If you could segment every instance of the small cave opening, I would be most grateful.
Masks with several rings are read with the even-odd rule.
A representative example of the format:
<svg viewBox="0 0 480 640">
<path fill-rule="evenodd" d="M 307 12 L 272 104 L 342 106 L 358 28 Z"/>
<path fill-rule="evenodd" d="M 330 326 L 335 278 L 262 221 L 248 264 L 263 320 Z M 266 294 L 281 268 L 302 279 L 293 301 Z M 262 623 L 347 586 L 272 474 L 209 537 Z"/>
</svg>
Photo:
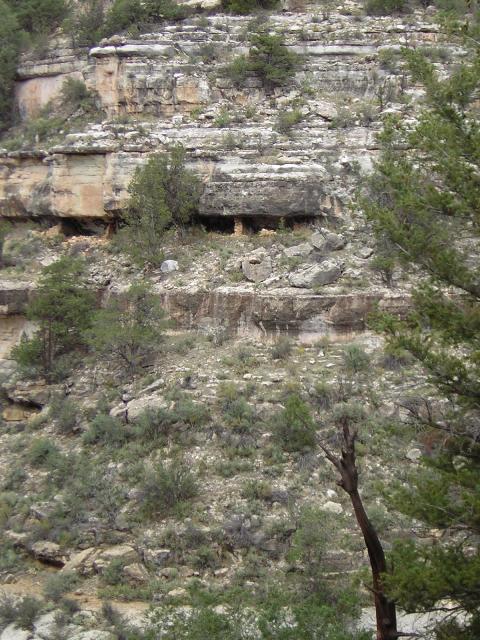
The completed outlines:
<svg viewBox="0 0 480 640">
<path fill-rule="evenodd" d="M 294 230 L 304 227 L 311 227 L 315 226 L 317 219 L 315 216 L 293 216 L 287 217 L 255 216 L 201 216 L 196 219 L 196 223 L 200 224 L 208 232 L 225 234 L 244 235 L 254 235 L 263 231 Z"/>
<path fill-rule="evenodd" d="M 200 216 L 195 219 L 195 223 L 202 226 L 207 232 L 225 234 L 233 234 L 235 230 L 235 219 L 230 216 L 223 216 Z"/>
</svg>

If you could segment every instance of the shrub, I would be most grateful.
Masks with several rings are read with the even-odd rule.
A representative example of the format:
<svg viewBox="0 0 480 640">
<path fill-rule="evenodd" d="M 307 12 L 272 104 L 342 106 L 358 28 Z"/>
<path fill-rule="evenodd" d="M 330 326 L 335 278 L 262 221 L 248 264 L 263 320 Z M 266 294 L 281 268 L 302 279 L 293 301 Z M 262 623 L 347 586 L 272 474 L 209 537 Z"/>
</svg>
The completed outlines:
<svg viewBox="0 0 480 640">
<path fill-rule="evenodd" d="M 302 121 L 303 117 L 301 111 L 297 109 L 292 110 L 284 110 L 279 113 L 275 126 L 276 131 L 283 134 L 288 135 L 291 131 L 295 125 Z"/>
<path fill-rule="evenodd" d="M 88 290 L 83 282 L 83 265 L 79 260 L 67 257 L 63 257 L 43 269 L 35 297 L 27 308 L 27 317 L 36 322 L 38 328 L 31 338 L 23 337 L 19 345 L 12 350 L 12 356 L 23 369 L 35 373 L 42 372 L 49 380 L 56 379 L 55 366 L 62 356 L 70 353 L 84 344 L 83 336 L 90 323 L 94 300 L 92 293 Z"/>
<path fill-rule="evenodd" d="M 285 85 L 290 79 L 293 74 L 298 63 L 299 57 L 295 54 L 289 51 L 285 44 L 284 39 L 281 35 L 272 35 L 264 33 L 260 33 L 253 35 L 251 40 L 252 46 L 249 55 L 251 68 L 262 80 L 266 88 L 272 88 Z"/>
<path fill-rule="evenodd" d="M 205 424 L 210 419 L 210 414 L 206 406 L 192 401 L 190 398 L 186 397 L 178 400 L 175 404 L 173 414 L 176 421 L 193 428 L 197 428 Z"/>
<path fill-rule="evenodd" d="M 126 30 L 140 32 L 146 28 L 148 24 L 158 22 L 165 19 L 172 20 L 180 20 L 184 18 L 188 15 L 188 9 L 178 4 L 173 0 L 145 0 L 142 2 L 139 0 L 115 0 L 107 13 L 105 22 L 104 31 L 104 35 L 111 35 Z"/>
<path fill-rule="evenodd" d="M 390 256 L 381 254 L 376 256 L 373 259 L 370 264 L 371 269 L 379 274 L 383 282 L 386 286 L 391 288 L 393 285 L 393 277 L 396 264 L 395 256 L 390 255 Z"/>
<path fill-rule="evenodd" d="M 59 116 L 53 116 L 51 113 L 51 109 L 48 105 L 39 112 L 38 116 L 28 121 L 25 127 L 25 138 L 33 145 L 46 140 L 57 134 L 64 124 L 64 118 Z"/>
<path fill-rule="evenodd" d="M 27 460 L 32 466 L 37 467 L 48 466 L 52 465 L 60 454 L 59 450 L 53 442 L 47 438 L 37 438 L 39 439 L 33 440 L 26 454 Z"/>
<path fill-rule="evenodd" d="M 323 381 L 320 381 L 315 384 L 314 391 L 314 398 L 315 402 L 319 408 L 324 409 L 329 409 L 333 402 L 335 398 L 335 392 L 331 385 Z"/>
<path fill-rule="evenodd" d="M 224 68 L 224 72 L 227 77 L 231 79 L 235 86 L 241 86 L 248 76 L 252 75 L 252 70 L 251 70 L 248 57 L 244 55 L 240 55 L 235 58 Z"/>
<path fill-rule="evenodd" d="M 408 11 L 410 7 L 409 8 L 408 0 L 366 0 L 365 5 L 365 10 L 368 15 L 375 15 L 379 16 L 384 15 L 390 15 L 400 13 L 404 13 Z"/>
<path fill-rule="evenodd" d="M 71 36 L 75 46 L 91 46 L 97 43 L 103 37 L 105 16 L 104 13 L 104 0 L 84 0 L 81 11 L 76 11 L 68 18 L 64 24 L 64 30 Z"/>
<path fill-rule="evenodd" d="M 62 100 L 65 105 L 75 110 L 81 108 L 86 111 L 90 111 L 96 108 L 95 99 L 95 94 L 87 88 L 86 84 L 81 80 L 73 78 L 67 78 L 63 83 L 61 91 Z"/>
<path fill-rule="evenodd" d="M 16 620 L 17 612 L 17 608 L 15 600 L 11 597 L 5 594 L 0 595 L 0 629 L 7 626 Z"/>
<path fill-rule="evenodd" d="M 142 25 L 147 21 L 147 13 L 144 4 L 139 0 L 115 0 L 108 11 L 105 18 L 105 24 L 103 30 L 103 34 L 107 36 L 111 35 L 133 28 L 140 31 Z"/>
<path fill-rule="evenodd" d="M 301 562 L 303 569 L 303 586 L 307 591 L 314 592 L 322 591 L 326 588 L 325 573 L 325 557 L 332 538 L 332 529 L 333 525 L 332 518 L 318 509 L 309 507 L 302 510 L 295 533 L 292 538 L 291 547 L 287 558 L 292 562 Z"/>
<path fill-rule="evenodd" d="M 333 420 L 337 426 L 342 426 L 343 423 L 361 423 L 365 418 L 365 412 L 362 406 L 356 403 L 350 402 L 342 402 L 334 406 L 333 411 Z"/>
<path fill-rule="evenodd" d="M 60 24 L 63 19 L 67 16 L 69 8 L 66 0 L 15 0 L 15 13 L 21 27 L 29 33 L 47 33 Z"/>
<path fill-rule="evenodd" d="M 124 580 L 123 571 L 125 563 L 121 558 L 117 558 L 112 560 L 107 566 L 104 571 L 102 575 L 103 581 L 107 584 L 113 586 L 120 584 Z"/>
<path fill-rule="evenodd" d="M 93 350 L 123 367 L 131 374 L 135 373 L 144 363 L 147 357 L 158 349 L 163 340 L 163 331 L 166 326 L 164 315 L 158 296 L 154 295 L 146 284 L 134 284 L 125 292 L 109 300 L 105 308 L 97 311 L 93 318 L 91 329 L 86 334 L 88 343 Z"/>
<path fill-rule="evenodd" d="M 256 414 L 254 408 L 249 405 L 244 398 L 238 396 L 237 398 L 229 402 L 223 413 L 223 418 L 227 427 L 240 434 L 249 434 L 254 429 L 256 418 Z"/>
<path fill-rule="evenodd" d="M 271 355 L 272 359 L 277 360 L 282 360 L 286 359 L 291 355 L 292 351 L 292 343 L 287 337 L 283 337 L 276 341 L 271 350 Z"/>
<path fill-rule="evenodd" d="M 264 33 L 255 33 L 251 39 L 251 47 L 248 56 L 239 56 L 223 69 L 225 73 L 236 85 L 241 85 L 247 77 L 254 74 L 260 78 L 265 88 L 269 90 L 286 84 L 294 73 L 299 61 L 299 56 L 289 51 L 285 44 L 283 36 Z"/>
<path fill-rule="evenodd" d="M 370 366 L 370 357 L 361 346 L 354 344 L 346 345 L 343 355 L 344 366 L 347 372 L 356 374 L 358 373 L 367 371 Z"/>
<path fill-rule="evenodd" d="M 25 597 L 18 603 L 17 608 L 16 625 L 22 629 L 33 631 L 33 625 L 35 620 L 42 610 L 42 603 L 36 598 L 29 596 Z"/>
<path fill-rule="evenodd" d="M 308 405 L 302 400 L 298 394 L 292 394 L 287 397 L 285 404 L 285 409 L 275 416 L 273 423 L 277 437 L 285 450 L 291 452 L 298 451 L 298 452 L 315 447 L 315 424 L 310 412 Z"/>
<path fill-rule="evenodd" d="M 59 572 L 48 577 L 44 584 L 43 593 L 46 598 L 56 603 L 60 602 L 64 594 L 72 590 L 78 581 L 78 578 L 75 573 L 69 572 Z"/>
<path fill-rule="evenodd" d="M 160 240 L 166 230 L 171 227 L 182 229 L 189 224 L 197 208 L 200 195 L 200 182 L 194 174 L 185 168 L 185 150 L 181 145 L 177 145 L 167 154 L 155 154 L 151 156 L 145 166 L 137 169 L 129 186 L 130 201 L 124 217 L 130 236 L 130 253 L 141 260 L 157 265 L 164 259 L 160 246 Z"/>
<path fill-rule="evenodd" d="M 61 394 L 54 395 L 50 402 L 49 417 L 55 420 L 57 427 L 61 433 L 68 434 L 73 433 L 77 425 L 77 423 L 79 410 L 77 405 L 72 399 Z"/>
<path fill-rule="evenodd" d="M 153 408 L 149 407 L 135 420 L 134 429 L 135 435 L 143 442 L 148 443 L 165 445 L 172 432 L 175 423 L 175 419 L 171 412 L 162 408 Z"/>
<path fill-rule="evenodd" d="M 166 465 L 159 463 L 152 469 L 146 472 L 141 486 L 142 498 L 141 512 L 148 517 L 155 515 L 165 516 L 181 503 L 195 497 L 198 492 L 197 481 L 196 477 L 184 462 L 178 460 Z"/>
<path fill-rule="evenodd" d="M 272 495 L 272 487 L 268 482 L 259 480 L 248 480 L 244 485 L 241 492 L 242 497 L 251 500 L 269 500 Z"/>
<path fill-rule="evenodd" d="M 121 447 L 127 440 L 129 435 L 124 425 L 116 418 L 109 415 L 100 415 L 94 418 L 89 429 L 84 435 L 84 442 L 87 444 L 101 444 L 116 447 Z"/>
<path fill-rule="evenodd" d="M 259 10 L 272 9 L 276 7 L 278 3 L 278 0 L 222 0 L 221 6 L 224 11 L 235 14 L 242 15 L 247 15 Z"/>
</svg>

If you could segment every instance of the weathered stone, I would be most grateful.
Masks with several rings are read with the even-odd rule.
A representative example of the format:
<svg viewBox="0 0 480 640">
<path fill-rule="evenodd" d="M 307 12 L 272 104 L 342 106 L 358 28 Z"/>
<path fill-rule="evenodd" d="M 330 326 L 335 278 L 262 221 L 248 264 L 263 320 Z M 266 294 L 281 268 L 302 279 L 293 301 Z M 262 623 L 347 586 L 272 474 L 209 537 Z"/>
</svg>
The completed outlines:
<svg viewBox="0 0 480 640">
<path fill-rule="evenodd" d="M 36 619 L 33 626 L 34 630 L 35 638 L 39 638 L 42 640 L 50 640 L 54 635 L 55 631 L 57 627 L 55 620 L 56 615 L 60 612 L 54 610 L 42 615 Z"/>
<path fill-rule="evenodd" d="M 94 572 L 93 563 L 95 556 L 99 554 L 99 550 L 93 547 L 89 547 L 71 556 L 64 566 L 62 571 L 69 572 L 75 571 L 83 575 L 88 575 Z"/>
<path fill-rule="evenodd" d="M 57 566 L 64 566 L 66 559 L 65 555 L 58 544 L 47 540 L 41 540 L 32 544 L 29 549 L 33 556 L 40 561 Z"/>
<path fill-rule="evenodd" d="M 187 596 L 188 593 L 186 589 L 180 587 L 169 591 L 167 595 L 172 598 L 181 598 Z"/>
<path fill-rule="evenodd" d="M 153 564 L 159 567 L 164 567 L 171 559 L 173 555 L 172 551 L 169 549 L 145 549 L 143 552 L 145 562 Z"/>
<path fill-rule="evenodd" d="M 93 564 L 94 567 L 97 572 L 102 572 L 106 566 L 116 559 L 126 565 L 140 562 L 139 555 L 133 547 L 129 545 L 116 545 L 101 551 L 99 555 L 94 559 Z"/>
<path fill-rule="evenodd" d="M 110 410 L 110 415 L 117 417 L 124 417 L 127 410 L 129 419 L 134 420 L 147 409 L 166 408 L 167 403 L 164 397 L 156 394 L 147 395 L 134 399 L 127 403 L 123 403 L 116 406 Z"/>
<path fill-rule="evenodd" d="M 346 240 L 343 235 L 330 232 L 317 232 L 311 235 L 310 241 L 313 246 L 318 250 L 322 252 L 332 251 L 336 251 L 344 248 L 346 244 Z"/>
<path fill-rule="evenodd" d="M 422 457 L 422 453 L 420 449 L 416 448 L 412 448 L 407 451 L 406 455 L 407 459 L 413 462 L 418 462 L 418 460 Z"/>
<path fill-rule="evenodd" d="M 21 422 L 28 419 L 32 413 L 21 406 L 17 405 L 8 405 L 2 412 L 2 417 L 5 422 Z"/>
<path fill-rule="evenodd" d="M 143 583 L 149 581 L 149 576 L 148 572 L 144 566 L 140 563 L 133 563 L 124 567 L 123 570 L 124 575 L 130 580 L 134 582 Z"/>
<path fill-rule="evenodd" d="M 178 270 L 179 266 L 177 261 L 173 260 L 165 260 L 161 265 L 159 270 L 163 273 L 170 273 Z"/>
<path fill-rule="evenodd" d="M 313 249 L 312 244 L 306 242 L 301 244 L 286 248 L 283 253 L 288 257 L 307 257 L 311 253 Z"/>
<path fill-rule="evenodd" d="M 367 259 L 372 256 L 374 251 L 371 247 L 366 247 L 366 246 L 358 249 L 355 253 L 357 256 L 363 259 Z"/>
<path fill-rule="evenodd" d="M 12 386 L 4 386 L 8 397 L 12 402 L 19 403 L 32 404 L 41 407 L 47 403 L 50 397 L 51 389 L 43 379 L 38 381 L 18 381 Z"/>
<path fill-rule="evenodd" d="M 93 630 L 82 631 L 69 636 L 69 640 L 115 640 L 115 636 L 111 633 L 106 631 L 102 631 L 97 629 L 91 629 Z"/>
<path fill-rule="evenodd" d="M 320 264 L 310 266 L 297 270 L 289 275 L 289 282 L 293 287 L 310 288 L 330 284 L 336 281 L 341 275 L 343 271 L 343 263 L 336 260 L 326 260 Z"/>
<path fill-rule="evenodd" d="M 26 630 L 20 629 L 14 624 L 9 624 L 3 631 L 0 635 L 0 640 L 30 640 L 32 637 L 32 633 Z"/>
<path fill-rule="evenodd" d="M 263 259 L 255 256 L 249 256 L 242 261 L 242 270 L 246 278 L 251 281 L 257 283 L 265 280 L 272 274 L 272 266 L 270 257 L 266 255 Z"/>
</svg>

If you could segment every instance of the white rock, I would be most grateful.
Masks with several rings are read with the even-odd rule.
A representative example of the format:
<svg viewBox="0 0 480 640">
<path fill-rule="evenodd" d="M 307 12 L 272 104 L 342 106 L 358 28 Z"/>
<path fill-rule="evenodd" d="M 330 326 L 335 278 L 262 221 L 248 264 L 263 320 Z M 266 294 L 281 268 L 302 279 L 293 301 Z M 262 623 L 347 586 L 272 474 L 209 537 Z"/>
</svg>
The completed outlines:
<svg viewBox="0 0 480 640">
<path fill-rule="evenodd" d="M 421 458 L 422 454 L 421 450 L 417 448 L 413 448 L 406 452 L 406 458 L 413 462 L 416 462 Z"/>
<path fill-rule="evenodd" d="M 34 623 L 34 628 L 35 638 L 37 636 L 43 640 L 49 640 L 54 633 L 56 628 L 55 617 L 58 612 L 56 611 L 52 611 L 40 616 Z"/>
<path fill-rule="evenodd" d="M 174 260 L 165 260 L 161 265 L 159 270 L 163 273 L 170 273 L 178 270 L 179 268 L 178 262 Z"/>
<path fill-rule="evenodd" d="M 13 624 L 9 624 L 0 635 L 0 640 L 29 640 L 33 637 L 30 631 L 20 629 Z"/>
<path fill-rule="evenodd" d="M 77 634 L 70 636 L 69 640 L 115 640 L 115 636 L 109 632 L 97 630 L 93 630 L 83 631 Z"/>
<path fill-rule="evenodd" d="M 339 515 L 339 514 L 343 513 L 343 508 L 341 504 L 336 502 L 331 501 L 327 501 L 321 508 L 322 511 Z"/>
</svg>

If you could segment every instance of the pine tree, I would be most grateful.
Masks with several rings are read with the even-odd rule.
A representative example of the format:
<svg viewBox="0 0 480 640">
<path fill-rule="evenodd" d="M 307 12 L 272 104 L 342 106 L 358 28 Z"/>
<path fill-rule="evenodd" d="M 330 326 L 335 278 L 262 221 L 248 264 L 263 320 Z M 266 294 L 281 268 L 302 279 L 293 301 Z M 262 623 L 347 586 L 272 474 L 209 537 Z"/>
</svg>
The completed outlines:
<svg viewBox="0 0 480 640">
<path fill-rule="evenodd" d="M 36 323 L 37 329 L 30 338 L 25 338 L 12 350 L 12 357 L 23 367 L 44 375 L 50 380 L 56 377 L 59 360 L 84 345 L 83 333 L 89 326 L 94 305 L 94 296 L 83 281 L 83 266 L 80 260 L 65 256 L 44 268 L 33 299 L 29 304 L 27 310 L 27 317 Z"/>
<path fill-rule="evenodd" d="M 417 426 L 426 432 L 431 446 L 417 472 L 411 474 L 410 482 L 392 493 L 393 506 L 423 524 L 424 538 L 421 543 L 410 541 L 396 545 L 392 555 L 394 575 L 385 578 L 390 593 L 402 607 L 411 612 L 442 610 L 445 620 L 436 627 L 436 638 L 444 640 L 457 638 L 472 640 L 480 637 L 480 278 L 479 258 L 480 238 L 480 123 L 478 103 L 480 92 L 480 49 L 477 38 L 467 37 L 471 55 L 445 79 L 440 78 L 432 65 L 416 52 L 404 51 L 405 59 L 413 79 L 425 88 L 425 106 L 414 126 L 402 125 L 398 119 L 390 119 L 382 134 L 383 151 L 369 186 L 369 193 L 363 205 L 382 242 L 386 239 L 406 268 L 414 267 L 422 282 L 413 293 L 412 310 L 404 321 L 387 315 L 378 315 L 375 325 L 384 331 L 392 347 L 409 351 L 422 364 L 437 392 L 437 397 L 411 403 L 409 410 Z"/>
<path fill-rule="evenodd" d="M 90 345 L 94 350 L 122 366 L 128 373 L 133 374 L 144 362 L 146 357 L 157 350 L 163 340 L 163 333 L 166 326 L 165 314 L 161 306 L 158 296 L 154 295 L 146 284 L 140 283 L 131 286 L 128 290 L 109 301 L 104 309 L 99 310 L 95 315 L 91 329 L 88 333 L 88 340 Z"/>
</svg>

